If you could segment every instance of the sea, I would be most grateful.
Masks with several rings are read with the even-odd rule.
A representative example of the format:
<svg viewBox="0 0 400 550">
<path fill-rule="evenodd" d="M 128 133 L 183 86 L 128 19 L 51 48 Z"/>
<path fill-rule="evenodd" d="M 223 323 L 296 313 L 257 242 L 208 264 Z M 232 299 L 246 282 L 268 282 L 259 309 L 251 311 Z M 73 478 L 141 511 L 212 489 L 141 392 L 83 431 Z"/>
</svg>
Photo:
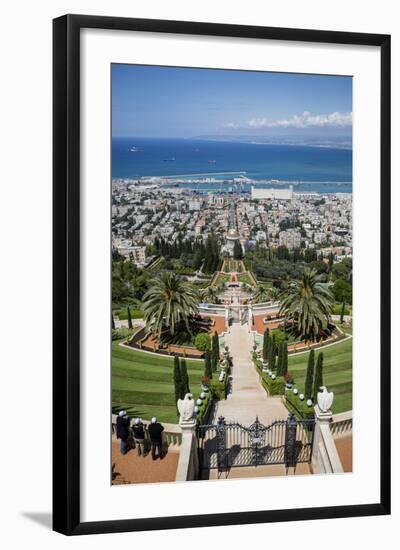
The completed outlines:
<svg viewBox="0 0 400 550">
<path fill-rule="evenodd" d="M 219 191 L 249 192 L 252 185 L 268 188 L 293 185 L 295 192 L 352 193 L 352 149 L 297 145 L 286 145 L 194 139 L 173 139 L 121 138 L 112 138 L 112 177 L 116 179 L 132 179 L 162 176 L 170 178 L 176 187 L 195 188 L 198 192 Z M 238 189 L 238 181 L 243 181 Z M 179 178 L 179 183 L 173 181 Z"/>
</svg>

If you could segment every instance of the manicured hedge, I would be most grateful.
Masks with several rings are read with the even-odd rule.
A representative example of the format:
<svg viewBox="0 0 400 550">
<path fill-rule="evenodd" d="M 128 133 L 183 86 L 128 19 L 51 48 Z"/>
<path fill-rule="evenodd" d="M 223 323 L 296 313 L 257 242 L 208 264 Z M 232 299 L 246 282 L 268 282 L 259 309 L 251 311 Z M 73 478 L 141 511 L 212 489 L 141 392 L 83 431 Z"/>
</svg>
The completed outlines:
<svg viewBox="0 0 400 550">
<path fill-rule="evenodd" d="M 253 361 L 257 368 L 261 376 L 262 384 L 264 388 L 270 396 L 277 395 L 283 395 L 285 392 L 285 381 L 283 377 L 278 377 L 274 380 L 266 373 L 262 371 L 263 366 L 262 361 L 258 358 L 256 353 L 254 351 L 252 354 Z"/>
<path fill-rule="evenodd" d="M 299 399 L 299 396 L 294 394 L 292 390 L 287 390 L 285 396 L 286 401 L 286 405 L 290 412 L 294 414 L 298 419 L 303 419 L 312 418 L 314 415 L 314 406 L 309 407 L 306 402 L 306 400 L 303 401 Z"/>
<path fill-rule="evenodd" d="M 264 373 L 262 375 L 262 383 L 264 387 L 267 391 L 270 396 L 277 395 L 283 395 L 285 391 L 285 381 L 283 377 L 277 377 L 274 381 L 268 374 Z"/>
<path fill-rule="evenodd" d="M 220 376 L 217 372 L 212 380 L 211 378 L 209 389 L 211 393 L 213 398 L 219 400 L 226 399 L 227 388 L 228 380 L 228 374 L 225 374 L 225 377 L 223 381 L 219 381 L 218 377 Z"/>
<path fill-rule="evenodd" d="M 207 392 L 205 397 L 202 401 L 202 405 L 198 405 L 199 409 L 198 413 L 197 414 L 197 420 L 199 424 L 203 424 L 207 419 L 211 406 L 212 402 L 211 393 L 211 391 Z"/>
</svg>

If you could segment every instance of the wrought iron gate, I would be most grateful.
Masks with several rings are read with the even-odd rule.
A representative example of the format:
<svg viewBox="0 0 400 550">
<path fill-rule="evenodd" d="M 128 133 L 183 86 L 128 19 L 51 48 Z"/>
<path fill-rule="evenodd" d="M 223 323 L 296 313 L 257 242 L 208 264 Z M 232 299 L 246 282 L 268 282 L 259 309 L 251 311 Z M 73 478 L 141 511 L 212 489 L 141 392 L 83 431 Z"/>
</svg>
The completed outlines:
<svg viewBox="0 0 400 550">
<path fill-rule="evenodd" d="M 216 468 L 220 472 L 234 467 L 257 466 L 273 464 L 284 464 L 286 468 L 295 467 L 299 463 L 311 461 L 312 440 L 314 429 L 314 419 L 298 420 L 290 414 L 287 420 L 278 420 L 267 426 L 262 425 L 257 417 L 253 424 L 247 427 L 235 422 L 226 424 L 224 417 L 219 417 L 217 424 L 209 425 L 199 425 L 198 430 L 198 445 L 200 466 L 203 470 Z"/>
</svg>

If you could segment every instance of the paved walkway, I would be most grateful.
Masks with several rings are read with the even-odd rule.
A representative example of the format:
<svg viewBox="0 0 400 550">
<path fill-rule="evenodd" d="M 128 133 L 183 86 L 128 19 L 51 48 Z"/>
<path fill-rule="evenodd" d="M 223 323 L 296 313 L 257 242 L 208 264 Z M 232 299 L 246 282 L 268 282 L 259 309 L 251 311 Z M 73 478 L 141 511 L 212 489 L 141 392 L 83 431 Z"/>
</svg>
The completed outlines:
<svg viewBox="0 0 400 550">
<path fill-rule="evenodd" d="M 179 457 L 179 447 L 169 447 L 168 452 L 162 460 L 156 459 L 154 462 L 151 457 L 151 452 L 144 457 L 139 457 L 135 449 L 130 449 L 126 455 L 121 455 L 119 449 L 121 443 L 112 436 L 112 485 L 140 483 L 148 483 L 171 482 L 175 481 L 176 474 Z"/>
<path fill-rule="evenodd" d="M 230 333 L 225 335 L 225 341 L 228 346 L 232 356 L 233 364 L 231 375 L 231 390 L 226 400 L 219 401 L 214 412 L 214 421 L 221 415 L 224 416 L 226 421 L 236 421 L 246 426 L 253 423 L 257 415 L 261 423 L 267 425 L 275 420 L 288 418 L 288 411 L 281 401 L 280 397 L 269 397 L 259 381 L 259 376 L 250 357 L 253 344 L 253 336 L 247 332 L 247 324 L 234 323 L 230 328 Z"/>
</svg>

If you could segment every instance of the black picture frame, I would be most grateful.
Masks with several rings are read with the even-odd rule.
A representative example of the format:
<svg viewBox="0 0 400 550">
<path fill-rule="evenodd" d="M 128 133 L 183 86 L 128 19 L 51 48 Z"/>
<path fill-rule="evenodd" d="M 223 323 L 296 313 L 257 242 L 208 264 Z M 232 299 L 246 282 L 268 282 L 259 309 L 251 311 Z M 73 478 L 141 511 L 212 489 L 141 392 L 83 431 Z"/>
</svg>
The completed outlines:
<svg viewBox="0 0 400 550">
<path fill-rule="evenodd" d="M 390 36 L 386 35 L 207 23 L 78 15 L 66 15 L 53 20 L 53 268 L 53 416 L 53 530 L 67 535 L 71 535 L 258 523 L 380 515 L 390 514 L 390 341 L 390 211 Z M 80 244 L 80 31 L 84 28 L 229 37 L 371 46 L 379 46 L 381 53 L 381 160 L 380 177 L 381 209 L 381 296 L 381 338 L 385 337 L 385 346 L 381 346 L 380 394 L 381 404 L 380 478 L 381 493 L 379 502 L 359 505 L 244 512 L 90 522 L 82 523 L 80 519 Z"/>
</svg>

